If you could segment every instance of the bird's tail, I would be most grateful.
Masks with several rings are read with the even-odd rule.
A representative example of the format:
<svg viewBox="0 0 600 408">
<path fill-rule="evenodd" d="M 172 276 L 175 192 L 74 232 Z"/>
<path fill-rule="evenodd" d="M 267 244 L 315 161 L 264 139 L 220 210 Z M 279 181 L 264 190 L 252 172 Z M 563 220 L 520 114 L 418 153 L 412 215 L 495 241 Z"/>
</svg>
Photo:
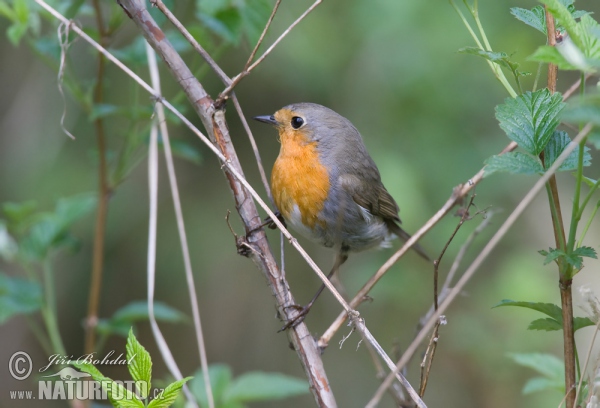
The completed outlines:
<svg viewBox="0 0 600 408">
<path fill-rule="evenodd" d="M 408 241 L 412 236 L 405 231 L 398 225 L 392 221 L 387 223 L 390 231 L 404 241 Z M 415 243 L 411 248 L 416 251 L 419 255 L 429 262 L 432 262 L 432 260 L 427 254 L 423 248 L 419 243 Z"/>
</svg>

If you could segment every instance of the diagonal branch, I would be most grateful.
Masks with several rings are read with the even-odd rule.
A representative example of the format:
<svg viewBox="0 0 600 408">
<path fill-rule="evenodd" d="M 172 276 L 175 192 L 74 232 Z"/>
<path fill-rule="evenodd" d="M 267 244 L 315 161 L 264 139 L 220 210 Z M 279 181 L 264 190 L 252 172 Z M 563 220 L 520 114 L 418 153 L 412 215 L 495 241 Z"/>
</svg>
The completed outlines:
<svg viewBox="0 0 600 408">
<path fill-rule="evenodd" d="M 589 134 L 592 128 L 592 124 L 587 124 L 568 147 L 564 150 L 554 163 L 540 179 L 535 184 L 525 196 L 463 274 L 457 283 L 451 290 L 447 297 L 440 305 L 437 311 L 435 311 L 397 363 L 395 372 L 401 370 L 416 351 L 418 347 L 423 340 L 436 323 L 440 316 L 445 313 L 449 306 L 462 290 L 466 284 L 516 221 L 533 200 L 549 179 L 556 171 L 569 155 L 577 148 L 579 143 Z M 391 373 L 378 389 L 371 401 L 367 404 L 366 408 L 374 408 L 394 379 Z"/>
<path fill-rule="evenodd" d="M 243 71 L 233 78 L 231 83 L 222 91 L 217 99 L 217 103 L 222 102 L 238 83 L 263 61 L 274 49 L 291 31 L 299 23 L 323 1 L 321 0 L 316 0 L 307 10 L 286 29 L 264 53 L 251 65 L 246 67 Z"/>
</svg>

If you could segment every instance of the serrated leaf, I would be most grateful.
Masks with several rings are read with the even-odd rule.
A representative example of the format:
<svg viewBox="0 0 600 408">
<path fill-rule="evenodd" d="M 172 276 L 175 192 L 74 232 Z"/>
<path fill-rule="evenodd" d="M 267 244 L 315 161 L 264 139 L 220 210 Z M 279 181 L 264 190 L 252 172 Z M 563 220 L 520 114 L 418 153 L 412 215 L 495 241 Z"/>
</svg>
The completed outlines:
<svg viewBox="0 0 600 408">
<path fill-rule="evenodd" d="M 144 408 L 144 404 L 139 400 L 135 394 L 110 378 L 105 376 L 94 366 L 88 363 L 79 363 L 75 362 L 71 364 L 80 371 L 90 374 L 93 380 L 97 381 L 106 392 L 112 405 L 116 407 L 131 408 Z"/>
<path fill-rule="evenodd" d="M 166 408 L 170 407 L 177 398 L 184 384 L 188 381 L 194 377 L 186 377 L 171 384 L 167 386 L 159 396 L 151 401 L 148 405 L 147 408 Z"/>
<path fill-rule="evenodd" d="M 126 350 L 128 365 L 128 369 L 136 385 L 137 392 L 141 399 L 147 399 L 151 385 L 152 363 L 150 355 L 144 347 L 139 342 L 133 333 L 132 328 L 130 330 L 126 345 Z"/>
<path fill-rule="evenodd" d="M 505 306 L 513 306 L 526 308 L 538 311 L 558 321 L 562 326 L 562 311 L 560 307 L 554 304 L 550 303 L 516 301 L 504 299 L 498 305 L 492 306 L 495 308 Z"/>
<path fill-rule="evenodd" d="M 585 247 L 580 247 L 575 249 L 572 254 L 578 255 L 583 257 L 587 257 L 595 259 L 598 259 L 597 256 L 596 250 L 594 248 L 583 246 Z"/>
<path fill-rule="evenodd" d="M 547 31 L 546 26 L 545 12 L 543 7 L 539 6 L 535 6 L 530 10 L 522 8 L 516 7 L 511 8 L 511 14 L 519 20 L 543 33 L 545 36 Z"/>
<path fill-rule="evenodd" d="M 243 375 L 234 380 L 231 386 L 226 393 L 224 398 L 228 401 L 248 402 L 257 401 L 264 401 L 281 399 L 293 396 L 305 394 L 309 392 L 309 384 L 304 380 L 278 373 L 249 372 Z"/>
<path fill-rule="evenodd" d="M 552 318 L 543 318 L 534 320 L 530 323 L 527 329 L 529 330 L 552 331 L 558 331 L 562 330 L 562 326 L 559 322 Z"/>
<path fill-rule="evenodd" d="M 214 399 L 219 407 L 221 404 L 225 392 L 230 385 L 232 378 L 232 373 L 229 366 L 222 364 L 213 364 L 208 367 L 210 383 Z M 200 367 L 194 374 L 194 378 L 190 381 L 189 386 L 190 390 L 198 402 L 203 407 L 208 407 L 208 402 L 202 369 Z"/>
<path fill-rule="evenodd" d="M 545 256 L 544 265 L 546 265 L 553 261 L 561 257 L 567 256 L 565 255 L 567 254 L 563 251 L 558 249 L 549 248 L 549 251 L 542 250 L 538 251 L 542 256 Z"/>
<path fill-rule="evenodd" d="M 544 161 L 545 169 L 549 169 L 564 150 L 568 147 L 571 142 L 571 140 L 567 133 L 563 131 L 555 131 L 548 143 L 544 151 Z M 578 169 L 579 150 L 577 147 L 563 162 L 557 171 L 572 171 Z M 589 153 L 589 148 L 585 147 L 584 149 L 583 166 L 589 166 L 591 163 L 591 156 Z"/>
<path fill-rule="evenodd" d="M 542 152 L 560 121 L 558 116 L 565 105 L 562 101 L 562 97 L 560 93 L 551 94 L 548 89 L 542 89 L 533 93 L 527 92 L 514 98 L 507 98 L 503 104 L 496 107 L 496 115 L 501 127 L 510 139 L 516 142 L 530 154 L 537 156 Z"/>
<path fill-rule="evenodd" d="M 485 161 L 486 166 L 484 176 L 488 176 L 496 172 L 507 172 L 515 174 L 525 174 L 529 175 L 534 174 L 539 174 L 543 173 L 543 169 L 541 161 L 536 157 L 529 154 L 518 152 L 508 152 L 501 155 L 496 155 L 489 158 Z"/>
<path fill-rule="evenodd" d="M 18 314 L 27 314 L 35 312 L 41 308 L 43 300 L 41 287 L 38 283 L 29 281 L 21 278 L 12 277 L 0 272 L 0 324 L 2 324 L 12 317 Z"/>
</svg>

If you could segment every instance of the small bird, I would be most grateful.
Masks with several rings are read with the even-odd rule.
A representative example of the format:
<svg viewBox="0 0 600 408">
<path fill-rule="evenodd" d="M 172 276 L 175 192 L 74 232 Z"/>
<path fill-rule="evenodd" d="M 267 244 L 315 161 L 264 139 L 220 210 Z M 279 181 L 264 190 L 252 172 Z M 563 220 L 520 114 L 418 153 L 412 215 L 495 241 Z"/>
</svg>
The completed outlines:
<svg viewBox="0 0 600 408">
<path fill-rule="evenodd" d="M 411 237 L 400 226 L 399 207 L 382 183 L 378 168 L 366 149 L 360 134 L 350 121 L 329 108 L 313 103 L 298 103 L 283 107 L 272 115 L 253 117 L 258 121 L 273 125 L 277 128 L 281 145 L 280 152 L 274 164 L 271 176 L 271 187 L 274 200 L 280 215 L 297 232 L 313 241 L 336 251 L 334 265 L 328 276 L 330 279 L 347 259 L 350 252 L 356 252 L 372 248 L 390 246 L 390 241 L 396 237 L 407 240 Z M 287 323 L 282 330 L 295 326 L 302 321 L 324 288 L 323 284 L 313 299 L 305 307 L 298 307 L 300 313 L 294 320 Z M 413 245 L 414 249 L 427 260 L 431 260 L 419 245 Z"/>
</svg>

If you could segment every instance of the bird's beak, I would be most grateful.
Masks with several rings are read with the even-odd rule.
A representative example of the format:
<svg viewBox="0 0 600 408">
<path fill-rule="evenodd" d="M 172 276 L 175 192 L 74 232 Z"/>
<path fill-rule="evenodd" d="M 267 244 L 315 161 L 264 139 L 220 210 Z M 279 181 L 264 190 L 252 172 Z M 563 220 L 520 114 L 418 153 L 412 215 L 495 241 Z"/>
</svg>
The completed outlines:
<svg viewBox="0 0 600 408">
<path fill-rule="evenodd" d="M 273 115 L 266 115 L 262 116 L 256 116 L 252 119 L 258 120 L 257 121 L 269 124 L 276 126 L 278 125 L 278 123 Z"/>
</svg>

